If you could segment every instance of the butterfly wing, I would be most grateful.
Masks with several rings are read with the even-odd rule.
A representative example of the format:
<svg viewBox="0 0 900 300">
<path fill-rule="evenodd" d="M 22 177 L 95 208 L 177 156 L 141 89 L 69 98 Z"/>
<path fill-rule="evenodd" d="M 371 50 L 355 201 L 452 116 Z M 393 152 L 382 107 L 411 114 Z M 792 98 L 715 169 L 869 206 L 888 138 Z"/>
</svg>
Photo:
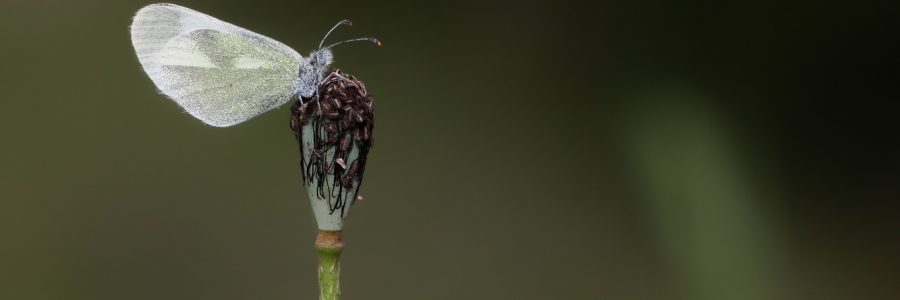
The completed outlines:
<svg viewBox="0 0 900 300">
<path fill-rule="evenodd" d="M 309 63 L 293 49 L 277 41 L 184 7 L 170 4 L 155 4 L 143 8 L 135 15 L 131 30 L 132 41 L 139 59 L 145 71 L 163 94 L 167 95 L 192 115 L 210 125 L 224 127 L 240 123 L 289 101 L 298 91 L 299 71 L 303 65 L 305 70 Z"/>
</svg>

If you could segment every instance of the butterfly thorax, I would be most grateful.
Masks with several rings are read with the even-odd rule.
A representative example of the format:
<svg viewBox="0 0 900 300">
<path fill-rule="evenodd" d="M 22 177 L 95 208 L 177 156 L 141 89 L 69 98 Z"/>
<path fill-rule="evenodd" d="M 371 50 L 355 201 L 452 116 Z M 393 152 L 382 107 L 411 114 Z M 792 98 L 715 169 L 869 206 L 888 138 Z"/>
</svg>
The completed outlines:
<svg viewBox="0 0 900 300">
<path fill-rule="evenodd" d="M 300 96 L 308 98 L 313 96 L 319 83 L 323 80 L 323 77 L 328 68 L 333 61 L 333 54 L 329 48 L 324 48 L 312 52 L 304 63 L 301 63 L 299 80 L 298 85 L 298 89 Z"/>
</svg>

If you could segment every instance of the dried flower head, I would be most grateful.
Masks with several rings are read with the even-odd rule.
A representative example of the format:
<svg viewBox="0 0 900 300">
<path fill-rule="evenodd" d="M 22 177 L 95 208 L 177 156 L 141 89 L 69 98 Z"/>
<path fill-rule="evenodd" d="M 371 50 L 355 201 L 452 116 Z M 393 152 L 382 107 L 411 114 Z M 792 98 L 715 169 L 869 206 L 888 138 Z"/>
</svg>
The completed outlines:
<svg viewBox="0 0 900 300">
<path fill-rule="evenodd" d="M 292 118 L 290 124 L 301 149 L 301 168 L 319 228 L 323 230 L 342 230 L 342 219 L 347 216 L 350 207 L 358 197 L 357 193 L 361 183 L 369 150 L 374 144 L 372 133 L 374 122 L 374 104 L 363 83 L 335 68 L 318 87 L 318 95 L 311 98 L 300 99 L 291 107 Z"/>
</svg>

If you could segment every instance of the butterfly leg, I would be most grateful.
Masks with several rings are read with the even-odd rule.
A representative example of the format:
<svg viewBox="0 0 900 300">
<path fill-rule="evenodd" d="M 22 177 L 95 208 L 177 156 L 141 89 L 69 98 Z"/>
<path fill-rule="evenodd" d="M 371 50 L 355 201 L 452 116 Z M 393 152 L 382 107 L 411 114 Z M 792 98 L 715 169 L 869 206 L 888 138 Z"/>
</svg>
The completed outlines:
<svg viewBox="0 0 900 300">
<path fill-rule="evenodd" d="M 340 74 L 332 72 L 333 73 L 329 73 L 321 82 L 326 82 L 331 79 L 332 76 L 336 76 L 342 79 L 347 80 L 349 80 L 342 74 Z"/>
<path fill-rule="evenodd" d="M 321 115 L 323 113 L 322 111 L 320 97 L 319 93 L 319 89 L 318 87 L 320 83 L 317 83 L 316 86 L 314 96 L 315 102 L 317 106 L 317 114 Z"/>
</svg>

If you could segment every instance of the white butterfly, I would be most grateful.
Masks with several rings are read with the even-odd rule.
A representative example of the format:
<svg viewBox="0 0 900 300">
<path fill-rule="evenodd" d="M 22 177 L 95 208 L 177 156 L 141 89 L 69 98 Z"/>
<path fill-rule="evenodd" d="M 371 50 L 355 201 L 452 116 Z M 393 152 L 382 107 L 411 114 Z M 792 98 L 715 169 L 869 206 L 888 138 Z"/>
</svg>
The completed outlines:
<svg viewBox="0 0 900 300">
<path fill-rule="evenodd" d="M 344 41 L 323 48 L 322 44 L 306 59 L 289 47 L 272 39 L 187 8 L 172 4 L 152 4 L 139 10 L 135 16 L 131 28 L 132 42 L 140 62 L 146 72 L 162 93 L 174 100 L 189 113 L 209 125 L 220 127 L 235 125 L 287 102 L 296 95 L 308 98 L 314 96 L 326 70 L 333 61 L 333 55 L 330 48 L 338 44 L 351 41 L 370 41 L 380 45 L 379 41 L 373 38 L 363 38 Z M 345 20 L 333 26 L 332 30 L 342 24 L 351 25 Z"/>
</svg>

